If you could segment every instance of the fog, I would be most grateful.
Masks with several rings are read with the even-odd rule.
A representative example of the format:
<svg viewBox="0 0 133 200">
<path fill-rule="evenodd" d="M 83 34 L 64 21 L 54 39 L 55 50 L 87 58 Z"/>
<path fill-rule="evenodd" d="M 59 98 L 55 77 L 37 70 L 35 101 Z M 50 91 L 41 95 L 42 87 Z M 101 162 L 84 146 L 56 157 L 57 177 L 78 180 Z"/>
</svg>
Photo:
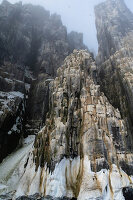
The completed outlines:
<svg viewBox="0 0 133 200">
<path fill-rule="evenodd" d="M 89 49 L 95 53 L 97 53 L 98 46 L 97 42 L 96 33 L 95 23 L 94 6 L 101 2 L 106 1 L 104 0 L 22 0 L 23 3 L 29 3 L 42 5 L 44 7 L 52 13 L 56 13 L 55 12 L 61 15 L 63 24 L 67 27 L 68 32 L 72 31 L 73 30 L 78 32 L 82 32 L 84 36 L 84 42 L 88 47 Z M 130 10 L 133 12 L 133 0 L 125 0 L 125 2 Z M 18 1 L 19 0 L 9 0 L 9 2 L 14 3 Z M 0 4 L 2 1 L 3 0 L 0 0 Z"/>
</svg>

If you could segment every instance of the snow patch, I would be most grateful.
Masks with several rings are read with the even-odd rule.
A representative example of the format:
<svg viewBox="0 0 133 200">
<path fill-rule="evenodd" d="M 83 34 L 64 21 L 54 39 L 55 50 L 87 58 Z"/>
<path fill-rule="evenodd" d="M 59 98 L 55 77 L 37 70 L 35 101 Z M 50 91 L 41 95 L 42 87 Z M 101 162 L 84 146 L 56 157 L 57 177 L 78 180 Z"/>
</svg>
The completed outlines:
<svg viewBox="0 0 133 200">
<path fill-rule="evenodd" d="M 33 142 L 29 144 L 24 146 L 20 149 L 13 153 L 3 160 L 3 161 L 0 165 L 0 194 L 4 194 L 15 190 L 17 186 L 18 181 L 20 178 L 20 174 L 18 170 L 20 168 L 22 168 L 24 172 L 24 167 L 23 169 L 24 163 L 22 162 L 25 162 L 26 158 L 25 158 L 27 154 L 31 149 L 33 144 Z"/>
<path fill-rule="evenodd" d="M 102 169 L 102 170 L 96 173 L 91 170 L 90 161 L 86 155 L 82 161 L 79 157 L 72 159 L 65 159 L 67 158 L 62 159 L 60 163 L 57 163 L 53 172 L 49 172 L 49 170 L 46 165 L 43 169 L 39 167 L 37 171 L 35 171 L 36 166 L 33 161 L 33 157 L 32 152 L 29 157 L 28 164 L 26 168 L 23 173 L 21 165 L 19 165 L 19 172 L 21 171 L 20 175 L 23 175 L 18 185 L 17 190 L 15 197 L 26 195 L 32 195 L 39 192 L 42 196 L 49 195 L 55 197 L 61 197 L 66 196 L 72 198 L 74 195 L 72 186 L 74 186 L 78 183 L 81 184 L 79 193 L 78 200 L 102 199 L 105 200 L 113 199 L 118 200 L 124 200 L 122 189 L 124 187 L 129 187 L 131 183 L 130 184 L 130 179 L 123 170 L 119 171 L 116 165 L 112 165 L 112 171 L 106 169 Z M 79 170 L 83 171 L 82 177 L 78 181 Z M 14 178 L 15 181 L 15 175 Z M 78 182 L 81 181 L 81 183 Z M 44 193 L 45 190 L 45 195 Z"/>
<path fill-rule="evenodd" d="M 29 144 L 33 142 L 34 142 L 35 139 L 35 135 L 29 135 L 28 137 L 24 139 L 23 143 L 24 145 Z"/>
</svg>

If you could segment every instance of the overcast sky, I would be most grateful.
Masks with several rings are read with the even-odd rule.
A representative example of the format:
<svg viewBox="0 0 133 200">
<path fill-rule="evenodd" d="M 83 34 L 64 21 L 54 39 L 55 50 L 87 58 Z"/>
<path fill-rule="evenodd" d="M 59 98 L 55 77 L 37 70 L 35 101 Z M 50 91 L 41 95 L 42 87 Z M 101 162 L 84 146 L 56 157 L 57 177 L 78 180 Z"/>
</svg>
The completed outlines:
<svg viewBox="0 0 133 200">
<path fill-rule="evenodd" d="M 20 0 L 24 3 L 28 3 L 37 4 L 44 6 L 46 9 L 51 11 L 51 13 L 55 13 L 55 12 L 61 15 L 63 23 L 67 28 L 69 32 L 73 30 L 75 31 L 82 32 L 84 35 L 84 43 L 88 46 L 90 50 L 97 52 L 98 45 L 97 44 L 96 34 L 95 21 L 94 10 L 94 6 L 99 3 L 104 1 L 106 0 Z M 133 13 L 133 0 L 125 0 L 125 2 L 127 5 L 132 11 Z M 18 0 L 8 0 L 9 2 L 14 3 L 20 1 Z M 1 3 L 3 1 L 1 0 L 0 0 Z"/>
</svg>

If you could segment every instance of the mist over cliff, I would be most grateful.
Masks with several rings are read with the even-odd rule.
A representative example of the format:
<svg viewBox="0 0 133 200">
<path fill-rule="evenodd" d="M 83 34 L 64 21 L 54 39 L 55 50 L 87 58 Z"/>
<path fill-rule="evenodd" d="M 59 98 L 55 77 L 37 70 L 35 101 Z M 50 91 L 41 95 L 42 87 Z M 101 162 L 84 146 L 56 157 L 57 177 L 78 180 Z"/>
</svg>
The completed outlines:
<svg viewBox="0 0 133 200">
<path fill-rule="evenodd" d="M 57 13 L 61 15 L 62 20 L 63 24 L 67 27 L 67 31 L 69 32 L 74 31 L 83 33 L 83 38 L 84 42 L 92 52 L 96 55 L 98 51 L 97 32 L 96 33 L 95 21 L 94 6 L 95 6 L 100 3 L 106 1 L 104 0 L 83 0 L 81 4 L 80 0 L 55 0 L 22 0 L 22 3 L 29 3 L 42 6 L 48 10 L 52 13 Z M 133 12 L 133 5 L 132 0 L 124 0 L 128 8 Z M 9 2 L 14 3 L 18 2 L 17 1 L 17 0 L 9 0 Z M 1 3 L 3 1 L 1 0 L 0 0 Z"/>
<path fill-rule="evenodd" d="M 47 10 L 41 5 L 23 4 L 22 2 L 12 3 L 5 0 L 0 5 L 0 200 L 72 200 L 129 200 L 133 199 L 133 87 L 133 13 L 126 5 L 124 0 L 117 0 L 95 1 L 89 4 L 86 1 L 81 5 L 79 13 L 79 1 L 74 7 L 73 14 L 80 13 L 74 26 L 73 18 L 70 24 L 62 22 L 61 16 L 53 13 Z M 88 14 L 98 2 L 94 9 L 95 17 L 95 26 L 92 18 L 93 28 L 87 25 L 86 20 L 89 22 Z M 95 48 L 96 43 L 94 27 L 96 27 L 97 32 L 98 52 L 96 57 L 88 48 L 93 44 Z M 92 40 L 87 31 L 87 29 L 94 34 Z M 84 32 L 89 39 L 84 43 Z M 52 3 L 53 8 L 55 4 L 51 0 L 47 6 Z M 80 32 L 75 31 L 76 27 L 79 27 Z M 74 27 L 74 31 L 70 31 L 70 27 Z M 41 4 L 41 1 L 39 1 L 34 4 Z M 89 10 L 86 14 L 81 12 Z M 71 18 L 71 14 L 67 18 Z"/>
</svg>

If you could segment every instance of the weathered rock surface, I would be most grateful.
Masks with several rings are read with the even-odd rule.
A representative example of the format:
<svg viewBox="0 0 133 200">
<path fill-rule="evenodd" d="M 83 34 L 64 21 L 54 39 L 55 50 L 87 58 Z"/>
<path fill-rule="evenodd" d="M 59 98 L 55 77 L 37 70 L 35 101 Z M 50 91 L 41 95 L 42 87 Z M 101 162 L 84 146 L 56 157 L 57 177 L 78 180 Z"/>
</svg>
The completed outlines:
<svg viewBox="0 0 133 200">
<path fill-rule="evenodd" d="M 10 153 L 19 145 L 21 145 L 21 139 L 23 134 L 24 136 L 24 121 L 25 117 L 26 97 L 27 99 L 26 93 L 29 89 L 32 81 L 32 74 L 30 70 L 27 68 L 24 72 L 23 68 L 19 65 L 15 64 L 11 64 L 10 62 L 4 62 L 0 67 L 0 153 L 0 161 Z"/>
<path fill-rule="evenodd" d="M 36 195 L 32 195 L 27 197 L 25 196 L 17 198 L 17 200 L 77 200 L 73 198 L 71 199 L 66 197 L 60 198 L 54 198 L 50 196 L 42 197 L 41 198 L 39 194 L 34 194 Z"/>
<path fill-rule="evenodd" d="M 31 69 L 34 74 L 35 78 L 31 80 L 31 88 L 26 100 L 27 107 L 25 109 L 26 117 L 25 121 L 28 122 L 25 126 L 29 133 L 37 134 L 33 146 L 31 142 L 20 153 L 16 153 L 12 158 L 14 163 L 10 169 L 2 170 L 9 159 L 0 165 L 0 170 L 5 172 L 4 175 L 0 174 L 0 191 L 3 195 L 0 198 L 25 199 L 51 199 L 55 200 L 60 199 L 97 200 L 117 200 L 132 199 L 133 175 L 133 157 L 132 148 L 133 144 L 132 133 L 132 43 L 132 15 L 129 10 L 125 7 L 124 2 L 119 0 L 113 1 L 110 0 L 96 7 L 96 20 L 98 33 L 99 47 L 99 55 L 97 59 L 98 69 L 90 53 L 84 50 L 74 50 L 72 54 L 66 57 L 62 67 L 58 69 L 66 55 L 71 52 L 73 48 L 84 48 L 82 42 L 82 36 L 73 32 L 68 36 L 65 28 L 62 24 L 59 16 L 55 15 L 50 16 L 48 12 L 39 7 L 33 7 L 30 5 L 24 6 L 17 4 L 14 6 L 21 8 L 23 17 L 28 15 L 29 24 L 34 19 L 31 33 L 32 37 L 29 36 L 29 52 L 21 56 L 17 59 L 16 55 L 12 57 L 4 51 L 3 62 L 1 66 L 5 65 L 5 60 L 13 64 L 14 61 L 18 66 L 21 62 L 24 70 L 26 65 L 29 65 L 28 74 Z M 18 89 L 10 91 L 18 78 L 4 77 L 5 73 L 2 72 L 1 80 L 5 84 L 9 83 L 8 87 L 3 87 L 1 96 L 12 111 L 19 113 L 16 116 L 18 126 L 10 128 L 14 131 L 19 126 L 21 114 L 22 109 L 18 110 L 22 100 L 17 95 L 29 81 L 29 75 L 24 82 L 19 78 L 20 85 L 16 85 Z M 7 5 L 7 15 L 15 7 L 5 1 L 2 5 L 4 9 Z M 46 20 L 41 20 L 42 13 L 46 15 Z M 41 36 L 41 46 L 38 40 L 38 36 Z M 18 105 L 18 109 L 13 107 L 14 103 Z M 23 62 L 28 55 L 27 63 Z M 6 104 L 2 102 L 2 110 Z M 7 91 L 10 96 L 10 98 L 7 97 Z M 104 50 L 107 44 L 107 51 Z M 41 126 L 44 127 L 38 132 Z M 127 24 L 123 25 L 126 20 Z M 34 56 L 35 60 L 31 60 Z M 78 39 L 73 40 L 73 37 Z"/>
<path fill-rule="evenodd" d="M 106 1 L 100 4 L 95 7 L 96 21 L 97 34 L 99 46 L 99 50 L 98 54 L 100 63 L 105 61 L 112 55 L 117 51 L 125 47 L 123 46 L 127 44 L 131 46 L 133 45 L 128 41 L 130 40 L 129 36 L 132 36 L 133 26 L 133 15 L 131 11 L 127 8 L 124 2 L 124 0 L 106 0 Z M 123 40 L 127 39 L 126 40 L 126 41 Z"/>
<path fill-rule="evenodd" d="M 40 129 L 45 121 L 46 115 L 48 108 L 49 83 L 51 79 L 56 76 L 57 69 L 61 64 L 66 56 L 75 48 L 86 48 L 83 44 L 83 35 L 76 33 L 68 35 L 67 30 L 61 21 L 61 17 L 56 14 L 52 15 L 42 7 L 30 5 L 31 4 L 23 5 L 20 3 L 12 4 L 5 0 L 0 6 L 0 80 L 0 89 L 1 93 L 0 98 L 0 112 L 1 116 L 0 123 L 0 151 L 2 152 L 0 156 L 0 161 L 17 147 L 20 139 L 22 135 L 26 136 L 30 134 L 36 134 Z M 19 121 L 20 127 L 15 129 L 12 134 L 8 134 L 13 126 L 18 126 L 18 117 L 22 119 Z M 14 98 L 8 98 L 10 92 L 16 95 Z M 5 104 L 9 104 L 8 105 L 5 110 Z M 13 143 L 10 145 L 9 149 L 9 143 Z"/>
<path fill-rule="evenodd" d="M 75 50 L 71 55 L 66 58 L 62 67 L 58 69 L 57 76 L 53 82 L 52 80 L 49 86 L 50 91 L 49 96 L 49 103 L 50 107 L 46 119 L 46 124 L 36 137 L 32 151 L 23 159 L 15 170 L 12 176 L 6 183 L 8 187 L 5 191 L 16 190 L 16 197 L 24 195 L 31 195 L 38 193 L 43 196 L 49 195 L 55 198 L 66 196 L 69 198 L 76 198 L 80 200 L 99 199 L 124 199 L 122 191 L 123 188 L 132 186 L 133 177 L 131 176 L 133 171 L 133 156 L 129 149 L 127 148 L 126 139 L 128 132 L 125 121 L 121 117 L 120 112 L 111 105 L 106 97 L 100 90 L 100 86 L 94 83 L 93 78 L 95 75 L 96 65 L 90 54 L 86 51 L 79 51 Z M 14 185 L 10 186 L 10 183 L 14 183 Z"/>
<path fill-rule="evenodd" d="M 18 146 L 20 138 L 21 138 L 22 124 L 23 114 L 21 113 L 22 111 L 21 107 L 22 107 L 23 94 L 19 92 L 10 92 L 8 93 L 0 92 L 0 133 L 0 161 L 10 153 L 14 149 Z"/>
<path fill-rule="evenodd" d="M 28 196 L 22 196 L 17 198 L 16 200 L 76 200 L 76 198 L 73 198 L 71 199 L 67 197 L 58 198 L 54 198 L 50 196 L 42 197 L 37 193 L 36 194 Z M 2 195 L 0 196 L 0 200 L 12 200 L 13 197 L 12 194 L 8 193 L 10 194 Z"/>
<path fill-rule="evenodd" d="M 78 33 L 74 32 L 67 34 L 67 30 L 65 26 L 63 26 L 60 16 L 56 14 L 50 15 L 50 12 L 45 10 L 42 6 L 34 6 L 30 4 L 23 5 L 20 3 L 12 4 L 4 0 L 0 7 L 0 24 L 1 28 L 0 33 L 0 58 L 1 62 L 6 61 L 14 62 L 24 66 L 27 65 L 36 73 L 40 71 L 55 77 L 57 69 L 61 64 L 66 56 L 71 52 L 72 52 L 74 48 L 78 49 L 85 48 L 85 46 L 83 43 L 83 35 Z"/>
<path fill-rule="evenodd" d="M 133 144 L 133 112 L 132 114 L 133 106 L 133 15 L 126 6 L 123 0 L 117 0 L 113 1 L 109 0 L 99 5 L 95 8 L 96 18 L 96 23 L 99 47 L 99 51 L 97 59 L 98 67 L 98 77 L 101 88 L 107 96 L 112 105 L 119 109 L 121 113 L 123 118 L 126 120 L 128 128 L 130 133 L 127 136 L 126 142 L 128 147 L 132 152 Z M 132 140 L 132 143 L 128 142 Z"/>
</svg>

